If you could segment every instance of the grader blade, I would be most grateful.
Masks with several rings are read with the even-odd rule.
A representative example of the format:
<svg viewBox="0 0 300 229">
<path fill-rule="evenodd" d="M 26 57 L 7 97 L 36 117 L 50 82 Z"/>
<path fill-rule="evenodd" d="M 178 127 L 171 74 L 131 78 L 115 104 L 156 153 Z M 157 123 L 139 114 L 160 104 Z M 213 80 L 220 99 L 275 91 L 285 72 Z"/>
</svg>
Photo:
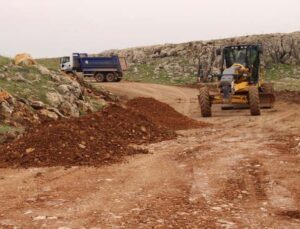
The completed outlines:
<svg viewBox="0 0 300 229">
<path fill-rule="evenodd" d="M 263 108 L 273 108 L 275 101 L 275 95 L 270 93 L 261 93 L 259 94 L 260 102 L 260 107 Z"/>
</svg>

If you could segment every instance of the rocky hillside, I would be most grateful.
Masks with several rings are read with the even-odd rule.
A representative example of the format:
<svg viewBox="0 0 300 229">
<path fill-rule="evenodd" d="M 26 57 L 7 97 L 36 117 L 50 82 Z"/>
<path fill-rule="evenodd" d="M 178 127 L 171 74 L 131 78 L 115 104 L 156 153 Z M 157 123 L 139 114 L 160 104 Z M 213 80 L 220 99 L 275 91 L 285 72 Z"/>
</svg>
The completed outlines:
<svg viewBox="0 0 300 229">
<path fill-rule="evenodd" d="M 67 75 L 63 75 L 56 71 L 52 71 L 33 60 L 29 64 L 28 59 L 18 65 L 8 58 L 0 57 L 0 142 L 1 140 L 1 135 L 11 131 L 21 131 L 25 128 L 38 123 L 42 120 L 47 119 L 57 119 L 60 117 L 77 117 L 90 111 L 95 111 L 101 108 L 105 103 L 104 97 L 100 95 L 95 95 L 91 90 L 83 85 L 75 78 Z"/>
<path fill-rule="evenodd" d="M 299 79 L 300 75 L 300 68 L 296 66 L 300 64 L 300 31 L 288 34 L 279 34 L 257 35 L 208 41 L 196 41 L 179 44 L 169 44 L 132 48 L 121 50 L 110 50 L 102 53 L 99 55 L 107 55 L 118 54 L 126 57 L 129 63 L 130 67 L 126 77 L 128 80 L 139 81 L 144 81 L 160 83 L 170 83 L 177 84 L 190 82 L 194 82 L 197 71 L 197 67 L 199 60 L 203 63 L 211 65 L 216 72 L 217 63 L 215 53 L 215 49 L 225 45 L 243 43 L 262 43 L 264 48 L 264 60 L 271 79 L 276 78 L 294 77 Z M 289 75 L 291 71 L 294 75 Z"/>
</svg>

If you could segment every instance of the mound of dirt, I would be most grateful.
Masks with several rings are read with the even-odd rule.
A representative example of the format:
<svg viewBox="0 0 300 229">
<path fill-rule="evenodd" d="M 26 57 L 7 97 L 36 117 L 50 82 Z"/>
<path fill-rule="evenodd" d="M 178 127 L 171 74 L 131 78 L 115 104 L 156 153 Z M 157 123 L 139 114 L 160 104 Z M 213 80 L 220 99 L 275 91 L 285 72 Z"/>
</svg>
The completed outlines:
<svg viewBox="0 0 300 229">
<path fill-rule="evenodd" d="M 137 144 L 148 143 L 171 139 L 177 136 L 175 133 L 163 126 L 159 126 L 138 112 L 130 108 L 126 108 L 116 105 L 112 105 L 99 112 L 86 115 L 79 118 L 63 119 L 56 121 L 46 122 L 30 130 L 21 138 L 0 148 L 0 167 L 25 167 L 64 166 L 84 165 L 95 166 L 121 161 L 122 156 L 148 152 L 142 149 L 133 148 L 130 144 Z"/>
<path fill-rule="evenodd" d="M 276 99 L 281 100 L 286 102 L 290 102 L 298 104 L 300 104 L 300 91 L 292 91 L 286 90 L 284 91 L 280 91 L 276 92 Z"/>
<path fill-rule="evenodd" d="M 196 128 L 208 126 L 208 124 L 191 119 L 179 113 L 174 109 L 170 106 L 164 103 L 158 101 L 152 98 L 145 98 L 139 97 L 141 98 L 136 98 L 131 100 L 127 102 L 127 106 L 134 108 L 154 123 L 161 126 L 174 130 L 180 130 Z"/>
</svg>

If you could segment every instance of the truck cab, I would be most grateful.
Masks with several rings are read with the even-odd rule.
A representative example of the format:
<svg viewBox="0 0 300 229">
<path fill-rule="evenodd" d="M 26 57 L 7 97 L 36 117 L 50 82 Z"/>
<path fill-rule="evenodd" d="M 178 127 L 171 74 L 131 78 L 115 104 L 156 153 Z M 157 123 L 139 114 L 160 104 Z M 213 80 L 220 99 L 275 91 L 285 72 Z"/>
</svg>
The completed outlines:
<svg viewBox="0 0 300 229">
<path fill-rule="evenodd" d="M 88 57 L 88 54 L 84 53 L 73 53 L 72 56 L 68 56 L 62 57 L 60 59 L 60 69 L 61 71 L 70 72 L 75 71 L 79 68 L 80 62 L 79 64 L 79 59 L 83 57 Z"/>
</svg>

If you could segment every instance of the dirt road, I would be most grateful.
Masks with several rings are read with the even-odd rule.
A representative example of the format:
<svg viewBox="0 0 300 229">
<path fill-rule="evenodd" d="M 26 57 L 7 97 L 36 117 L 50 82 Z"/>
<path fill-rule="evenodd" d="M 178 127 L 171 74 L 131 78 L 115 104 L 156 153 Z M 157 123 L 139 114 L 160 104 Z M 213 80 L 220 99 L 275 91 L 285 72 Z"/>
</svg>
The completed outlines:
<svg viewBox="0 0 300 229">
<path fill-rule="evenodd" d="M 0 169 L 0 228 L 92 228 L 300 228 L 300 105 L 278 102 L 273 110 L 263 110 L 262 115 L 258 117 L 251 117 L 248 110 L 232 111 L 222 111 L 216 106 L 213 111 L 214 117 L 207 119 L 201 119 L 196 97 L 198 90 L 186 88 L 134 83 L 101 84 L 113 92 L 128 98 L 139 96 L 153 97 L 171 105 L 179 111 L 193 118 L 210 122 L 214 126 L 203 129 L 181 131 L 179 139 L 148 145 L 151 154 L 128 157 L 127 163 L 97 168 L 83 167 L 30 169 L 26 170 Z"/>
</svg>

